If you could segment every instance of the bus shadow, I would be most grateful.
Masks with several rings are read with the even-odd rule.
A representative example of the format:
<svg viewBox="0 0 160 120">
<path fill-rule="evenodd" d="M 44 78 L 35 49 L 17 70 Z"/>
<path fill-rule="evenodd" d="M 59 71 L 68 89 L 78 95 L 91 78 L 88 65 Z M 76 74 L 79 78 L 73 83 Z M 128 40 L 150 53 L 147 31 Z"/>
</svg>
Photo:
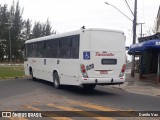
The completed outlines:
<svg viewBox="0 0 160 120">
<path fill-rule="evenodd" d="M 115 93 L 107 91 L 106 89 L 106 91 L 103 89 L 99 88 L 99 86 L 96 86 L 96 88 L 92 90 L 88 90 L 81 88 L 83 87 L 75 86 L 62 86 L 62 90 L 64 90 L 70 93 L 78 95 L 89 96 L 106 96 L 107 95 L 108 96 L 113 95 L 117 95 Z M 97 89 L 98 88 L 100 89 Z"/>
<path fill-rule="evenodd" d="M 51 82 L 40 79 L 36 79 L 36 80 L 33 81 L 41 84 L 46 85 L 48 86 L 46 87 L 50 87 L 48 88 L 53 90 L 53 91 L 55 90 L 61 92 L 66 92 L 72 94 L 78 95 L 89 96 L 96 96 L 94 95 L 99 96 L 112 96 L 117 95 L 115 96 L 119 95 L 118 93 L 123 91 L 117 90 L 113 90 L 112 88 L 112 90 L 108 88 L 105 87 L 105 88 L 101 86 L 97 85 L 95 89 L 91 90 L 82 89 L 84 88 L 79 86 L 65 85 L 61 85 L 60 89 L 57 89 L 53 87 L 53 83 Z M 31 78 L 30 80 L 32 80 Z"/>
</svg>

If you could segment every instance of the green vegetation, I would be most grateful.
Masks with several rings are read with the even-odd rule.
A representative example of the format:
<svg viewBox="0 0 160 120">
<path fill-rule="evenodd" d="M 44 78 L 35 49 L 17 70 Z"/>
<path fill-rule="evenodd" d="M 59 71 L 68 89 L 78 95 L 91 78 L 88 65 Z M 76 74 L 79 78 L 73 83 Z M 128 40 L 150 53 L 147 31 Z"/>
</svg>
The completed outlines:
<svg viewBox="0 0 160 120">
<path fill-rule="evenodd" d="M 45 36 L 53 34 L 57 33 L 55 32 L 57 31 L 52 30 L 51 23 L 48 18 L 46 22 L 44 23 L 39 22 L 37 21 L 33 26 L 30 18 L 26 19 L 23 18 L 23 11 L 25 11 L 23 6 L 21 7 L 19 3 L 19 0 L 16 1 L 18 2 L 14 2 L 14 0 L 13 1 L 13 2 L 11 5 L 11 6 L 7 4 L 1 4 L 0 2 L 0 62 L 9 62 L 11 56 L 15 56 L 12 59 L 13 62 L 22 62 L 23 60 L 23 53 L 22 49 L 24 48 L 24 42 L 29 39 Z M 11 45 L 12 51 L 12 55 L 10 55 L 10 47 Z M 10 40 L 12 44 L 10 45 Z M 21 9 L 22 8 L 24 9 Z"/>
<path fill-rule="evenodd" d="M 0 79 L 8 78 L 11 77 L 15 77 L 24 76 L 24 69 L 22 65 L 20 66 L 11 66 L 13 67 L 9 66 L 0 66 Z"/>
</svg>

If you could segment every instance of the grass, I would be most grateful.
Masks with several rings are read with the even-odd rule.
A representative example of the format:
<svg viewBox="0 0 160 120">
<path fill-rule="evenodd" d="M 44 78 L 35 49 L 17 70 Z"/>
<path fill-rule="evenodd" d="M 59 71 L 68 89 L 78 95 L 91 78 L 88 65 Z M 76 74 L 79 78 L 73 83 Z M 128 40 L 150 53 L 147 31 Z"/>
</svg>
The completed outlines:
<svg viewBox="0 0 160 120">
<path fill-rule="evenodd" d="M 5 66 L 0 66 L 0 79 L 8 78 L 11 77 L 15 77 L 24 76 L 24 69 L 22 65 L 16 66 L 14 66 L 10 67 L 12 66 L 7 66 L 3 65 Z"/>
</svg>

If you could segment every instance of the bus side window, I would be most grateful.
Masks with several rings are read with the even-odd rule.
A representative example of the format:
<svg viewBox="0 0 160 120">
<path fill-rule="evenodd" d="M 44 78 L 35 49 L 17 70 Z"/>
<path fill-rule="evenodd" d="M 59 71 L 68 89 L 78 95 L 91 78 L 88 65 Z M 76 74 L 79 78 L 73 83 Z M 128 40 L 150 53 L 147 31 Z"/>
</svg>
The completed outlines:
<svg viewBox="0 0 160 120">
<path fill-rule="evenodd" d="M 59 40 L 61 39 L 53 39 L 52 42 L 52 49 L 51 50 L 53 59 L 54 58 L 59 58 Z"/>
<path fill-rule="evenodd" d="M 70 38 L 69 37 L 65 37 L 61 39 L 60 40 L 60 58 L 70 58 Z"/>
<path fill-rule="evenodd" d="M 51 58 L 52 56 L 52 49 L 51 51 L 52 47 L 52 41 L 51 40 L 47 40 L 46 43 L 45 55 L 47 58 Z"/>
<path fill-rule="evenodd" d="M 40 48 L 40 42 L 37 42 L 37 57 L 40 58 L 40 51 L 41 53 Z"/>
<path fill-rule="evenodd" d="M 44 44 L 43 49 L 46 49 L 46 41 L 44 41 Z"/>
<path fill-rule="evenodd" d="M 75 35 L 75 37 L 74 35 L 72 41 L 71 54 L 71 58 L 76 59 L 80 58 L 79 57 L 79 35 Z"/>
<path fill-rule="evenodd" d="M 32 53 L 31 57 L 36 57 L 36 43 L 32 43 Z"/>
<path fill-rule="evenodd" d="M 38 43 L 35 43 L 35 47 L 34 50 L 35 54 L 34 54 L 36 58 L 38 55 Z"/>
<path fill-rule="evenodd" d="M 33 50 L 32 52 L 33 48 L 33 43 L 29 43 L 28 46 L 28 57 L 33 57 L 32 54 Z"/>
</svg>

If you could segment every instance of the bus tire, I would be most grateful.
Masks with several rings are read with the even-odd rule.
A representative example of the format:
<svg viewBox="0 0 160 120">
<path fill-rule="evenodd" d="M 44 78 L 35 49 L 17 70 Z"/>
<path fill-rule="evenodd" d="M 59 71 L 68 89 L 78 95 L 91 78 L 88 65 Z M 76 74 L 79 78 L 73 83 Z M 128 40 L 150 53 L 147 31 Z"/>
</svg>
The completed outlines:
<svg viewBox="0 0 160 120">
<path fill-rule="evenodd" d="M 37 78 L 33 77 L 33 71 L 31 67 L 30 69 L 30 74 L 32 78 L 33 81 L 37 80 L 35 79 Z"/>
<path fill-rule="evenodd" d="M 54 87 L 57 89 L 61 88 L 60 87 L 60 83 L 59 76 L 57 72 L 56 71 L 53 75 L 54 83 Z"/>
<path fill-rule="evenodd" d="M 83 88 L 86 90 L 93 90 L 96 86 L 96 84 L 83 84 Z"/>
</svg>

